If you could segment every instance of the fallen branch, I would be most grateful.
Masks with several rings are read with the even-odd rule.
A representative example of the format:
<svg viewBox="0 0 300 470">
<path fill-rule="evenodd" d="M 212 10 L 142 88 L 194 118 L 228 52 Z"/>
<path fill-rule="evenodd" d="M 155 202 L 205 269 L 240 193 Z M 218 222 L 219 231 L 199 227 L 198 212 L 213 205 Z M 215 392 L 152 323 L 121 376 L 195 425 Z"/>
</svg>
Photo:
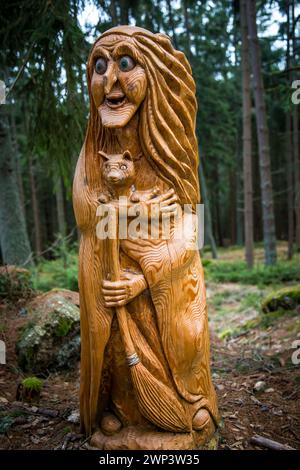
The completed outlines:
<svg viewBox="0 0 300 470">
<path fill-rule="evenodd" d="M 25 405 L 21 403 L 15 402 L 13 405 L 14 408 L 24 411 L 30 414 L 34 414 L 34 415 L 38 414 L 43 416 L 48 417 L 54 418 L 59 417 L 59 411 L 57 410 L 53 410 L 53 409 L 34 407 L 36 406 L 30 407 Z"/>
<path fill-rule="evenodd" d="M 294 448 L 289 446 L 264 437 L 262 436 L 257 435 L 250 438 L 250 443 L 256 445 L 260 447 L 264 447 L 273 450 L 297 450 Z"/>
</svg>

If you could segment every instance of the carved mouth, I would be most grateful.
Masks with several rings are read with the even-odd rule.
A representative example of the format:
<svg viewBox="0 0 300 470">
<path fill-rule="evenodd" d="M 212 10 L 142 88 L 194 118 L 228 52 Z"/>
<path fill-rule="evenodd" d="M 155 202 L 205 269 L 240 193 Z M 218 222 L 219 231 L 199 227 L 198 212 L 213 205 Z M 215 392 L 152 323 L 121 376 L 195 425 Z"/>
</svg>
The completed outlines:
<svg viewBox="0 0 300 470">
<path fill-rule="evenodd" d="M 117 93 L 119 94 L 114 93 L 116 94 L 111 94 L 107 96 L 106 97 L 105 102 L 107 105 L 108 106 L 112 108 L 117 108 L 123 105 L 126 99 L 126 96 L 123 94 Z"/>
</svg>

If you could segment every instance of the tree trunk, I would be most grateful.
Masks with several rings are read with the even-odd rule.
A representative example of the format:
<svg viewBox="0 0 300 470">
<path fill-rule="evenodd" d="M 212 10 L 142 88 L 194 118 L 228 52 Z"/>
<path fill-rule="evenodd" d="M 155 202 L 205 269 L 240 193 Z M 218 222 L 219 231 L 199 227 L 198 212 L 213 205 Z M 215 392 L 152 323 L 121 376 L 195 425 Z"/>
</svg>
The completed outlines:
<svg viewBox="0 0 300 470">
<path fill-rule="evenodd" d="M 38 256 L 40 256 L 42 251 L 41 228 L 39 209 L 37 194 L 36 184 L 34 172 L 34 167 L 31 152 L 29 155 L 29 175 L 31 194 L 32 209 L 33 213 L 34 227 L 34 231 L 35 251 Z"/>
<path fill-rule="evenodd" d="M 198 168 L 199 174 L 200 186 L 202 201 L 204 205 L 205 222 L 205 228 L 209 241 L 211 248 L 212 254 L 212 258 L 217 259 L 217 249 L 215 241 L 213 234 L 212 223 L 211 213 L 210 208 L 208 196 L 205 175 L 204 176 L 203 166 L 200 158 L 199 170 Z"/>
<path fill-rule="evenodd" d="M 244 220 L 245 242 L 245 255 L 247 264 L 249 268 L 253 268 L 254 258 L 253 225 L 253 194 L 252 171 L 252 136 L 251 113 L 251 99 L 250 76 L 249 51 L 249 46 L 247 20 L 246 0 L 241 0 L 240 4 L 241 20 L 241 27 L 242 47 L 241 51 L 242 71 L 242 91 L 243 113 L 243 169 L 244 191 Z"/>
<path fill-rule="evenodd" d="M 230 228 L 229 236 L 231 245 L 235 245 L 237 241 L 236 233 L 237 233 L 236 227 L 237 219 L 237 181 L 236 172 L 237 174 L 236 168 L 231 168 L 229 171 L 229 178 L 228 176 L 229 182 L 229 213 L 230 225 L 229 230 Z"/>
<path fill-rule="evenodd" d="M 293 151 L 294 167 L 295 199 L 295 219 L 296 225 L 295 236 L 296 244 L 300 247 L 300 166 L 299 143 L 299 128 L 298 109 L 298 105 L 293 105 L 292 121 L 293 123 Z M 296 29 L 295 6 L 295 2 L 296 1 L 292 0 L 291 4 L 292 8 L 292 41 L 294 62 L 293 65 L 296 66 L 298 65 L 296 61 Z M 294 77 L 296 80 L 297 76 Z"/>
<path fill-rule="evenodd" d="M 172 32 L 172 38 L 175 49 L 178 49 L 177 37 L 176 36 L 174 18 L 172 10 L 171 1 L 172 0 L 167 0 L 168 16 L 170 27 L 170 28 Z"/>
<path fill-rule="evenodd" d="M 294 233 L 294 212 L 293 189 L 293 160 L 292 156 L 291 135 L 291 114 L 289 110 L 286 113 L 286 150 L 287 172 L 287 192 L 288 214 L 288 259 L 291 259 L 293 255 Z M 287 40 L 286 59 L 287 81 L 287 86 L 290 87 L 290 75 L 289 71 L 290 65 L 290 0 L 286 0 L 287 30 Z"/>
<path fill-rule="evenodd" d="M 189 0 L 183 0 L 182 4 L 184 16 L 184 24 L 186 40 L 186 55 L 189 61 L 191 61 L 192 54 L 191 51 L 190 31 L 189 24 L 188 1 Z"/>
<path fill-rule="evenodd" d="M 244 207 L 243 184 L 243 174 L 242 169 L 243 165 L 241 152 L 242 153 L 241 146 L 242 148 L 242 140 L 238 134 L 237 138 L 236 161 L 236 169 L 237 167 L 236 176 L 236 219 L 235 223 L 236 229 L 236 244 L 240 246 L 244 246 Z"/>
<path fill-rule="evenodd" d="M 286 149 L 287 171 L 287 192 L 288 214 L 288 259 L 291 259 L 293 255 L 294 235 L 294 211 L 293 188 L 293 164 L 291 142 L 291 116 L 289 111 L 287 111 L 286 116 Z"/>
<path fill-rule="evenodd" d="M 112 26 L 117 26 L 118 22 L 117 15 L 116 5 L 115 0 L 111 0 L 110 3 L 110 7 L 109 7 L 111 18 Z"/>
<path fill-rule="evenodd" d="M 63 237 L 67 236 L 66 235 L 66 221 L 65 216 L 64 199 L 63 184 L 61 176 L 59 176 L 57 180 L 56 189 L 56 200 L 57 212 L 58 228 L 59 234 Z"/>
<path fill-rule="evenodd" d="M 21 207 L 25 218 L 25 202 L 24 189 L 23 182 L 20 165 L 20 154 L 17 139 L 17 135 L 15 119 L 13 112 L 11 114 L 12 146 L 12 149 L 14 156 L 15 154 L 16 172 L 19 192 Z"/>
<path fill-rule="evenodd" d="M 21 205 L 19 192 L 16 172 L 15 157 L 13 150 L 9 126 L 8 111 L 7 109 L 9 105 L 2 105 L 0 108 L 0 228 L 0 243 L 3 262 L 9 264 L 24 265 L 28 265 L 32 264 L 31 250 L 27 232 L 24 214 Z"/>
<path fill-rule="evenodd" d="M 128 0 L 120 0 L 120 4 L 121 20 L 121 24 L 124 25 L 128 25 L 129 23 L 129 9 Z"/>
<path fill-rule="evenodd" d="M 256 111 L 256 119 L 259 151 L 260 173 L 261 194 L 262 200 L 263 226 L 265 254 L 265 261 L 266 265 L 276 264 L 276 239 L 274 213 L 272 184 L 271 175 L 271 168 L 269 138 L 263 82 L 262 78 L 260 48 L 257 32 L 256 17 L 256 4 L 255 0 L 249 0 L 246 2 L 247 8 L 247 20 L 249 36 L 249 46 L 251 54 L 251 62 L 253 77 L 255 105 Z"/>
<path fill-rule="evenodd" d="M 296 105 L 294 105 L 293 110 L 293 147 L 295 175 L 295 205 L 296 227 L 296 244 L 300 247 L 300 170 L 299 147 L 299 132 L 298 109 Z"/>
<path fill-rule="evenodd" d="M 219 244 L 222 248 L 224 246 L 223 237 L 222 225 L 221 220 L 220 199 L 219 194 L 219 183 L 220 185 L 219 178 L 219 172 L 218 163 L 217 163 L 214 170 L 215 188 L 216 188 L 215 193 L 215 200 L 214 202 L 216 219 L 216 233 L 218 238 Z"/>
</svg>

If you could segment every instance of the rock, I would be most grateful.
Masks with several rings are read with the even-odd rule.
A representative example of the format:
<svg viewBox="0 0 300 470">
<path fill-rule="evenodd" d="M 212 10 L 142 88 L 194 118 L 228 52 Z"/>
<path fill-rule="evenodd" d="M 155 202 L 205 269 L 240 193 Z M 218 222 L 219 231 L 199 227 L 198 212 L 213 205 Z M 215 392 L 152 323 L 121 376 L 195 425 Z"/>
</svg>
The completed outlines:
<svg viewBox="0 0 300 470">
<path fill-rule="evenodd" d="M 225 387 L 223 387 L 225 386 L 221 384 L 217 384 L 214 386 L 218 389 L 216 390 L 223 391 Z"/>
<path fill-rule="evenodd" d="M 265 390 L 265 393 L 273 393 L 274 392 L 274 388 L 269 388 Z"/>
<path fill-rule="evenodd" d="M 19 366 L 25 371 L 31 371 L 44 374 L 48 371 L 73 367 L 79 359 L 80 351 L 80 315 L 78 306 L 73 303 L 79 298 L 73 292 L 65 290 L 61 291 L 55 289 L 37 297 L 26 306 L 28 313 L 28 322 L 22 329 L 16 348 Z"/>
<path fill-rule="evenodd" d="M 72 423 L 75 424 L 79 424 L 80 422 L 80 415 L 78 411 L 77 410 L 73 410 L 75 411 L 72 411 L 70 415 L 67 417 L 67 421 Z"/>
<path fill-rule="evenodd" d="M 263 381 L 260 381 L 256 382 L 253 388 L 254 392 L 263 392 L 266 388 L 266 383 Z"/>
<path fill-rule="evenodd" d="M 272 411 L 272 415 L 273 414 L 276 416 L 283 416 L 283 411 L 280 409 L 273 408 L 271 411 Z"/>
<path fill-rule="evenodd" d="M 262 302 L 262 311 L 265 313 L 274 312 L 280 310 L 292 310 L 296 308 L 300 303 L 300 286 L 298 283 L 297 285 L 285 287 L 268 295 Z"/>
</svg>

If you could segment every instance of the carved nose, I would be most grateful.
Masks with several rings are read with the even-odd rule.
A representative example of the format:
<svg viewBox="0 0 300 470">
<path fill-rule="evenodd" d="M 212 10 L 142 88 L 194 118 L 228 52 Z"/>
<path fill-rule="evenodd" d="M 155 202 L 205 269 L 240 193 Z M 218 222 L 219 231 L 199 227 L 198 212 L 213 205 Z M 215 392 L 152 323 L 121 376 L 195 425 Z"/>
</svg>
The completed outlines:
<svg viewBox="0 0 300 470">
<path fill-rule="evenodd" d="M 111 91 L 118 78 L 117 76 L 116 69 L 116 64 L 112 63 L 113 64 L 109 64 L 106 72 L 104 76 L 104 91 L 106 95 Z"/>
<path fill-rule="evenodd" d="M 119 177 L 119 173 L 117 172 L 111 172 L 110 174 L 109 172 L 108 179 L 109 181 L 115 183 L 113 182 L 117 182 L 120 178 Z"/>
</svg>

